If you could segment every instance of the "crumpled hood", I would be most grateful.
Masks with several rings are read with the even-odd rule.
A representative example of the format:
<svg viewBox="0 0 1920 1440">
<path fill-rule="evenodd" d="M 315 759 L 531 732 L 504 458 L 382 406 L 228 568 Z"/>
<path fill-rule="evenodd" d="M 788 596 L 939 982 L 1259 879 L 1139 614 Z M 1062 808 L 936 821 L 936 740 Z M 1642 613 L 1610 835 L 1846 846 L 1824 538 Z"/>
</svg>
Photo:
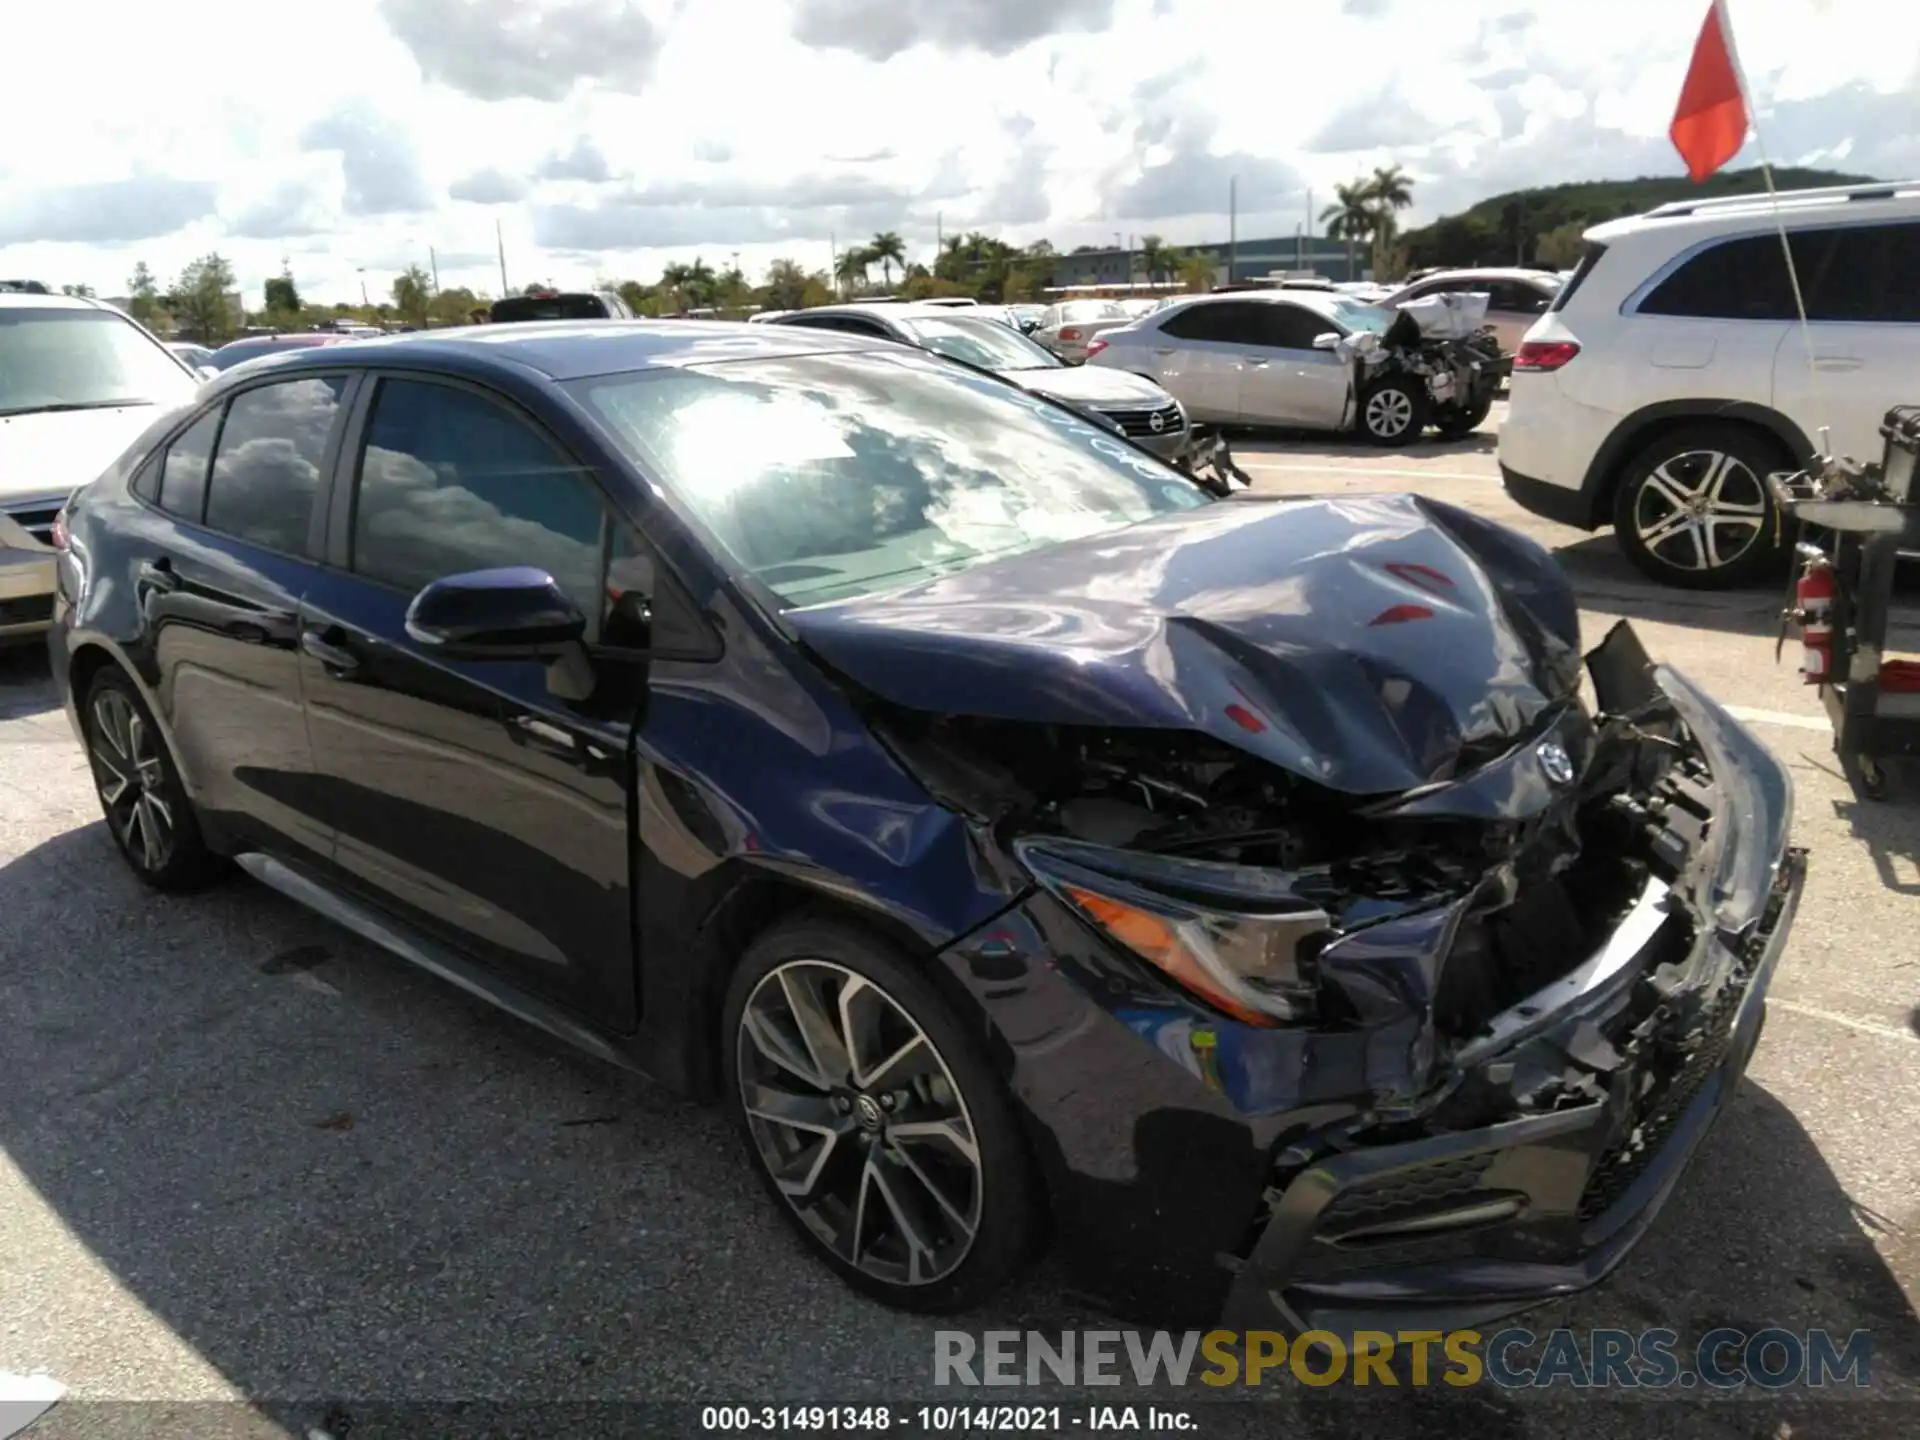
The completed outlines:
<svg viewBox="0 0 1920 1440">
<path fill-rule="evenodd" d="M 1227 501 L 981 565 L 900 591 L 790 612 L 785 617 L 812 650 L 843 675 L 896 705 L 926 712 L 1043 723 L 1198 730 L 1338 791 L 1379 795 L 1452 778 L 1462 762 L 1479 763 L 1531 730 L 1544 711 L 1578 692 L 1580 652 L 1576 601 L 1548 553 L 1534 542 L 1456 507 L 1413 495 L 1335 499 Z"/>
<path fill-rule="evenodd" d="M 152 404 L 106 409 L 0 416 L 0 503 L 22 497 L 66 494 L 102 475 L 161 412 Z"/>
<path fill-rule="evenodd" d="M 1155 408 L 1173 403 L 1173 397 L 1155 382 L 1124 371 L 1083 366 L 1001 372 L 1005 377 L 1028 391 L 1074 406 L 1093 406 Z"/>
</svg>

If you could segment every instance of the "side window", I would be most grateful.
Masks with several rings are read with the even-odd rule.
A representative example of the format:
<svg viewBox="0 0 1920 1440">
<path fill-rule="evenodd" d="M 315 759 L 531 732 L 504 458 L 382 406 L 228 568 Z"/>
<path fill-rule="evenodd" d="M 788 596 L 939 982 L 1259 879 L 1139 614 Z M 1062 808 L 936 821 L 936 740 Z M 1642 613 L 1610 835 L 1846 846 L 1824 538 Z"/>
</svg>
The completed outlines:
<svg viewBox="0 0 1920 1440">
<path fill-rule="evenodd" d="M 1314 338 L 1321 333 L 1334 332 L 1339 328 L 1333 321 L 1302 306 L 1282 303 L 1261 306 L 1261 344 L 1277 348 L 1296 350 L 1312 350 Z"/>
<path fill-rule="evenodd" d="M 1639 314 L 1724 319 L 1784 320 L 1793 318 L 1795 312 L 1780 243 L 1776 234 L 1766 233 L 1728 240 L 1692 256 L 1654 288 L 1639 305 Z M 1801 256 L 1796 249 L 1796 266 Z"/>
<path fill-rule="evenodd" d="M 1161 326 L 1164 333 L 1182 339 L 1242 344 L 1260 344 L 1256 306 L 1245 302 L 1215 304 L 1198 304 L 1176 313 Z"/>
<path fill-rule="evenodd" d="M 297 555 L 309 554 L 309 537 L 326 445 L 338 418 L 345 379 L 338 376 L 279 381 L 243 391 L 229 403 L 207 485 L 204 521 L 209 527 L 269 549 Z M 167 506 L 170 476 L 162 484 L 161 505 Z"/>
<path fill-rule="evenodd" d="M 217 407 L 198 419 L 169 446 L 159 470 L 159 486 L 154 501 L 168 512 L 197 523 L 202 519 L 210 463 L 224 407 Z"/>
<path fill-rule="evenodd" d="M 848 333 L 862 337 L 886 339 L 893 338 L 886 328 L 877 322 L 863 317 L 847 317 L 839 328 Z"/>
<path fill-rule="evenodd" d="M 1863 226 L 1793 235 L 1794 253 L 1811 319 L 1842 322 L 1920 323 L 1920 223 Z"/>
<path fill-rule="evenodd" d="M 352 528 L 351 565 L 360 574 L 410 592 L 446 575 L 508 566 L 533 565 L 550 573 L 593 623 L 603 613 L 602 562 L 604 502 L 589 474 L 502 405 L 470 391 L 434 383 L 384 378 L 376 394 L 360 461 Z"/>
</svg>

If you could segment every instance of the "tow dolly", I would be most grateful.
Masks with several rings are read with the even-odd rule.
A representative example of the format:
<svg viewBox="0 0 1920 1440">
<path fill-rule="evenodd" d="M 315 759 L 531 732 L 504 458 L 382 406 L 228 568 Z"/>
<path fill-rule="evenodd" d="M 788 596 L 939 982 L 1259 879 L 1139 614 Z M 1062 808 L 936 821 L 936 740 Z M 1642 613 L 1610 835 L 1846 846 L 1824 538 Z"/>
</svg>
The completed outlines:
<svg viewBox="0 0 1920 1440">
<path fill-rule="evenodd" d="M 1888 411 L 1879 430 L 1886 443 L 1880 462 L 1867 464 L 1828 456 L 1802 472 L 1768 477 L 1781 517 L 1799 522 L 1798 567 L 1790 603 L 1783 609 L 1777 661 L 1790 624 L 1799 628 L 1803 652 L 1801 671 L 1806 683 L 1817 685 L 1834 730 L 1835 749 L 1849 783 L 1868 800 L 1884 799 L 1888 789 L 1884 758 L 1920 755 L 1920 659 L 1887 658 L 1885 652 L 1896 572 L 1902 552 L 1920 552 L 1920 488 L 1915 487 L 1916 461 L 1920 459 L 1920 406 L 1900 406 Z"/>
</svg>

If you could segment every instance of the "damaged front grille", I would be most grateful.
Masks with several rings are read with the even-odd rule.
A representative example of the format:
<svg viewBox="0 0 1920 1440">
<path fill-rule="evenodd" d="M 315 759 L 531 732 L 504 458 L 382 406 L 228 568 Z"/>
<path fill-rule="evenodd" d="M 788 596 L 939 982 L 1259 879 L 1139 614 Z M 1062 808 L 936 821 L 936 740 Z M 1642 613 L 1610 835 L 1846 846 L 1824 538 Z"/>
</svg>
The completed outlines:
<svg viewBox="0 0 1920 1440">
<path fill-rule="evenodd" d="M 1728 1053 L 1743 986 L 1727 985 L 1716 995 L 1692 1032 L 1695 1038 L 1679 1067 L 1670 1073 L 1641 1108 L 1629 1134 L 1604 1152 L 1594 1167 L 1578 1204 L 1578 1218 L 1583 1224 L 1602 1217 L 1627 1192 L 1671 1137 L 1673 1130 Z"/>
<path fill-rule="evenodd" d="M 1493 1157 L 1483 1154 L 1435 1161 L 1402 1169 L 1343 1191 L 1319 1214 L 1318 1233 L 1322 1238 L 1337 1241 L 1388 1228 L 1478 1199 L 1482 1179 Z"/>
</svg>

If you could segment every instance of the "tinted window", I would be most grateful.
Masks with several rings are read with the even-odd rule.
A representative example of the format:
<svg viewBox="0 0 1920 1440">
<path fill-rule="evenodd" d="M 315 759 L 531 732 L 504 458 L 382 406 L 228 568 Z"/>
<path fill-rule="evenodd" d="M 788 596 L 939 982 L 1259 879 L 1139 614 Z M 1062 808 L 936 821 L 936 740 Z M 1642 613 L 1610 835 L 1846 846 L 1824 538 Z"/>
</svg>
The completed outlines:
<svg viewBox="0 0 1920 1440">
<path fill-rule="evenodd" d="M 342 376 L 281 381 L 249 389 L 232 399 L 219 437 L 206 500 L 205 524 L 259 546 L 292 554 L 308 554 L 308 543 L 321 466 L 346 382 Z"/>
<path fill-rule="evenodd" d="M 1490 297 L 1489 308 L 1509 313 L 1540 314 L 1545 312 L 1551 297 L 1536 287 L 1517 281 L 1502 280 L 1491 282 L 1486 288 Z"/>
<path fill-rule="evenodd" d="M 612 375 L 571 382 L 566 387 L 603 418 L 634 461 L 663 484 L 670 499 L 701 524 L 723 552 L 788 605 L 807 605 L 890 589 L 999 556 L 1031 551 L 1208 502 L 1195 485 L 1120 439 L 1012 387 L 911 350 L 800 356 Z"/>
<path fill-rule="evenodd" d="M 1903 224 L 1860 227 L 1796 235 L 1794 253 L 1811 319 L 1846 322 L 1920 323 L 1920 225 Z"/>
<path fill-rule="evenodd" d="M 173 514 L 198 522 L 202 516 L 209 468 L 222 413 L 217 407 L 198 420 L 177 438 L 168 449 L 160 470 L 160 485 L 156 502 Z"/>
<path fill-rule="evenodd" d="M 1312 348 L 1314 338 L 1321 333 L 1337 332 L 1337 325 L 1326 317 L 1301 306 L 1286 304 L 1272 304 L 1259 307 L 1265 314 L 1261 315 L 1261 344 L 1275 348 L 1308 350 Z"/>
<path fill-rule="evenodd" d="M 1262 328 L 1259 311 L 1265 307 L 1252 301 L 1212 304 L 1196 304 L 1177 312 L 1160 326 L 1163 332 L 1176 338 L 1252 345 L 1261 343 Z"/>
<path fill-rule="evenodd" d="M 532 565 L 550 573 L 590 618 L 600 614 L 603 501 L 587 474 L 546 439 L 496 402 L 468 391 L 436 384 L 391 379 L 380 382 L 362 453 L 353 525 L 352 568 L 370 577 L 412 592 L 447 575 L 506 566 Z"/>
<path fill-rule="evenodd" d="M 609 307 L 597 296 L 589 293 L 537 297 L 515 297 L 494 302 L 489 317 L 495 323 L 511 323 L 546 320 L 598 319 L 609 317 Z"/>
<path fill-rule="evenodd" d="M 1572 274 L 1559 289 L 1548 306 L 1549 313 L 1561 312 L 1597 266 L 1607 250 L 1606 245 L 1589 242 Z"/>
</svg>

